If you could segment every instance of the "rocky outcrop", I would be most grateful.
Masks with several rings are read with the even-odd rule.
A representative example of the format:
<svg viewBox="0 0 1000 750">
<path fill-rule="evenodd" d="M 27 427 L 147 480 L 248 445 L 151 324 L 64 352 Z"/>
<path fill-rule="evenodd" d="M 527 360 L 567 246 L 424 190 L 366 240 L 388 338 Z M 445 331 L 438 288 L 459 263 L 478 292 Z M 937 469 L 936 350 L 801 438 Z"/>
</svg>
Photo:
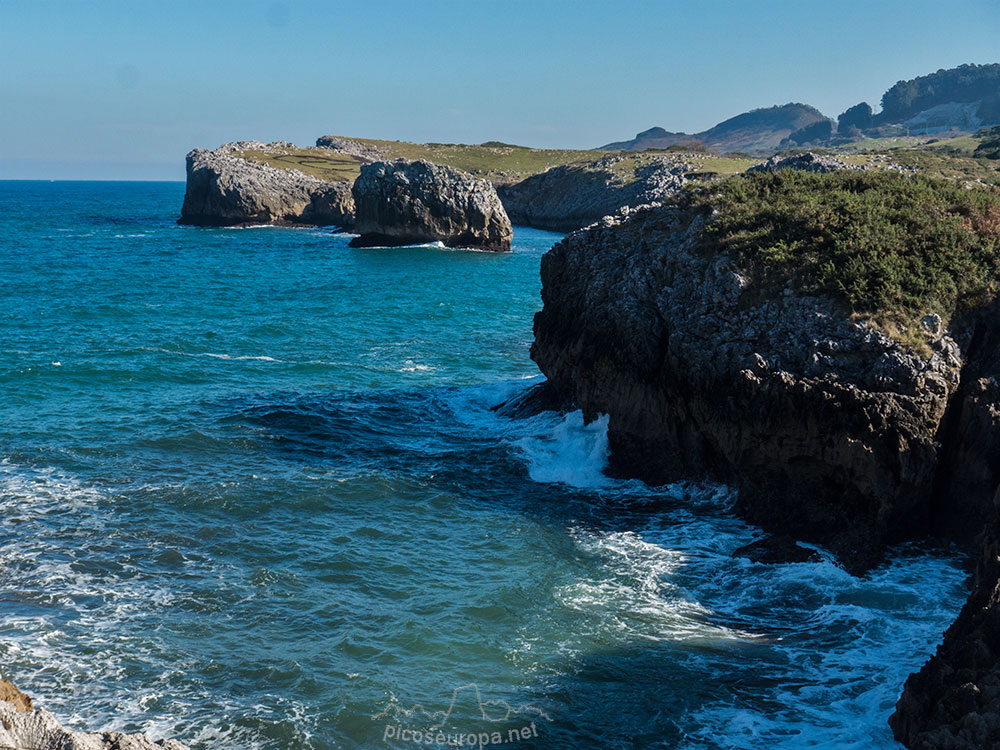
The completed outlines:
<svg viewBox="0 0 1000 750">
<path fill-rule="evenodd" d="M 835 157 L 816 154 L 811 152 L 786 156 L 773 156 L 766 160 L 749 168 L 747 172 L 771 172 L 783 169 L 796 169 L 802 171 L 824 173 L 842 170 L 863 170 L 867 167 L 847 163 Z"/>
<path fill-rule="evenodd" d="M 627 219 L 606 218 L 588 230 L 569 235 L 542 259 L 543 309 L 536 317 L 532 356 L 555 389 L 581 406 L 588 418 L 608 413 L 612 470 L 655 483 L 705 475 L 737 486 L 741 514 L 768 530 L 828 545 L 851 570 L 862 571 L 879 561 L 885 544 L 947 530 L 972 534 L 992 512 L 992 491 L 998 478 L 993 468 L 974 467 L 996 444 L 983 438 L 979 426 L 997 405 L 989 378 L 960 387 L 962 368 L 978 367 L 968 355 L 978 334 L 940 332 L 926 358 L 860 320 L 855 321 L 831 299 L 801 294 L 788 287 L 779 295 L 756 288 L 735 257 L 707 250 L 703 238 L 704 216 L 669 206 L 636 211 Z M 940 519 L 946 504 L 951 529 Z M 982 322 L 968 328 L 986 331 Z"/>
<path fill-rule="evenodd" d="M 187 186 L 179 223 L 206 226 L 223 226 L 247 224 L 302 224 L 347 227 L 353 223 L 353 199 L 349 183 L 324 181 L 295 170 L 274 168 L 245 160 L 233 154 L 245 149 L 267 152 L 278 152 L 284 144 L 262 144 L 251 142 L 228 144 L 213 151 L 197 149 L 187 154 Z"/>
<path fill-rule="evenodd" d="M 513 223 L 553 231 L 568 232 L 591 224 L 626 207 L 657 203 L 666 200 L 684 185 L 691 166 L 679 158 L 663 157 L 654 158 L 626 178 L 614 168 L 628 157 L 614 153 L 593 162 L 555 167 L 512 185 L 497 185 L 497 191 Z"/>
<path fill-rule="evenodd" d="M 355 247 L 408 245 L 439 241 L 450 247 L 463 247 L 499 251 L 510 250 L 512 234 L 511 224 L 492 184 L 452 168 L 421 161 L 409 162 L 400 160 L 393 162 L 377 162 L 363 166 L 353 188 L 356 211 L 355 231 L 360 235 L 350 243 Z"/>
<path fill-rule="evenodd" d="M 858 319 L 831 298 L 805 294 L 793 286 L 761 288 L 744 261 L 704 238 L 711 211 L 690 211 L 678 203 L 632 211 L 568 236 L 542 258 L 543 309 L 536 317 L 532 356 L 548 379 L 543 403 L 575 403 L 589 420 L 607 413 L 612 472 L 660 483 L 695 476 L 713 477 L 738 487 L 737 510 L 773 535 L 735 553 L 763 562 L 807 559 L 810 553 L 794 543 L 800 539 L 828 546 L 851 571 L 861 573 L 880 561 L 884 547 L 891 542 L 936 536 L 969 542 L 979 533 L 983 541 L 973 594 L 933 659 L 908 681 L 891 723 L 897 739 L 918 750 L 1000 748 L 1000 452 L 1000 303 L 990 303 L 955 317 L 947 329 L 936 315 L 922 319 L 930 350 L 921 354 Z"/>
<path fill-rule="evenodd" d="M 377 161 L 384 160 L 388 157 L 378 146 L 358 140 L 341 136 L 325 135 L 317 138 L 316 147 L 325 148 L 368 161 Z"/>
<path fill-rule="evenodd" d="M 0 684 L 0 748 L 16 750 L 186 750 L 186 746 L 174 740 L 153 741 L 140 734 L 126 734 L 118 732 L 76 732 L 63 727 L 51 713 L 39 708 L 32 708 L 30 699 L 4 679 Z"/>
</svg>

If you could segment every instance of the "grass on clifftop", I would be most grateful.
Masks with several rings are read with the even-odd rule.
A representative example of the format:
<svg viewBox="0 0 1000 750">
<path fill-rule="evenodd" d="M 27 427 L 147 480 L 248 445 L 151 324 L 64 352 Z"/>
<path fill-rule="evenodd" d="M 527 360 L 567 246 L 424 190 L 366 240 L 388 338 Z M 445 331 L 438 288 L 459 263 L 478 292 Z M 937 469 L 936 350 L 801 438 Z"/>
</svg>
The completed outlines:
<svg viewBox="0 0 1000 750">
<path fill-rule="evenodd" d="M 805 292 L 827 294 L 845 303 L 855 313 L 870 317 L 883 329 L 906 333 L 923 314 L 938 313 L 946 321 L 956 312 L 973 307 L 994 296 L 1000 286 L 1000 190 L 963 188 L 960 184 L 921 176 L 909 177 L 887 172 L 841 172 L 818 174 L 783 169 L 776 173 L 754 173 L 738 176 L 690 193 L 695 208 L 716 211 L 706 230 L 715 245 L 740 257 L 762 288 L 777 290 L 789 283 Z"/>
<path fill-rule="evenodd" d="M 358 143 L 375 147 L 389 160 L 400 158 L 411 160 L 425 159 L 434 163 L 450 166 L 497 183 L 513 183 L 556 166 L 579 164 L 581 168 L 596 168 L 593 163 L 610 153 L 596 150 L 536 149 L 496 142 L 475 145 L 430 143 L 420 144 L 398 141 L 352 138 Z M 233 154 L 248 161 L 277 168 L 296 169 L 321 179 L 333 181 L 352 181 L 358 176 L 363 160 L 326 148 L 286 148 L 288 153 L 280 154 L 248 150 Z M 690 163 L 694 172 L 709 172 L 725 176 L 744 170 L 756 162 L 750 158 L 732 158 L 706 154 L 675 154 L 670 155 Z M 650 160 L 662 156 L 667 152 L 631 153 L 614 169 L 627 182 L 635 178 L 635 171 Z"/>
</svg>

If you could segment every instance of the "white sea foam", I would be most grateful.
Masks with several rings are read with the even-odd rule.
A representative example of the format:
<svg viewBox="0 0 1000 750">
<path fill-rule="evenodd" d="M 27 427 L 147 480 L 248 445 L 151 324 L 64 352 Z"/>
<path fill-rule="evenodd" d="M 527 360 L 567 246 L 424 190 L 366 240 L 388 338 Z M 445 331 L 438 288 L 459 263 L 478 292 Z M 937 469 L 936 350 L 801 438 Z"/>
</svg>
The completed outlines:
<svg viewBox="0 0 1000 750">
<path fill-rule="evenodd" d="M 578 410 L 570 413 L 556 421 L 551 417 L 532 420 L 532 424 L 543 427 L 534 434 L 527 435 L 515 441 L 515 445 L 522 451 L 527 463 L 529 475 L 534 481 L 546 483 L 561 483 L 580 488 L 596 489 L 609 487 L 613 482 L 603 474 L 608 462 L 608 417 L 603 415 L 588 425 L 584 423 L 583 412 Z"/>
<path fill-rule="evenodd" d="M 590 627 L 604 634 L 613 631 L 624 641 L 635 638 L 657 641 L 686 642 L 695 641 L 716 643 L 721 640 L 746 640 L 753 636 L 712 623 L 711 611 L 678 588 L 671 580 L 686 562 L 683 553 L 651 542 L 635 532 L 598 532 L 577 528 L 570 531 L 581 552 L 598 558 L 597 576 L 556 589 L 555 597 L 563 605 L 592 619 Z"/>
<path fill-rule="evenodd" d="M 224 353 L 208 352 L 186 352 L 157 347 L 141 347 L 141 350 L 187 357 L 204 357 L 228 361 L 251 361 L 281 362 L 283 361 L 266 355 L 232 355 Z"/>
<path fill-rule="evenodd" d="M 430 366 L 418 363 L 415 363 L 412 359 L 408 359 L 404 362 L 404 366 L 398 370 L 404 372 L 424 372 L 433 370 L 434 369 Z"/>
</svg>

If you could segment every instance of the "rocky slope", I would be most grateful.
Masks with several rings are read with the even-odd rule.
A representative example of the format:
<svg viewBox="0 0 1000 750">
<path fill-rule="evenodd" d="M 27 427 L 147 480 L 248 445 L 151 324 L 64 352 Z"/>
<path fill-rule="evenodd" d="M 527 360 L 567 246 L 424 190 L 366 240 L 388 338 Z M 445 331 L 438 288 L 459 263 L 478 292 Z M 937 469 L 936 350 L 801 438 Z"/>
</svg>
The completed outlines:
<svg viewBox="0 0 1000 750">
<path fill-rule="evenodd" d="M 627 158 L 620 155 L 609 155 L 594 162 L 572 164 L 553 168 L 512 185 L 497 185 L 497 191 L 513 223 L 553 231 L 566 232 L 586 226 L 625 207 L 661 202 L 676 192 L 686 181 L 685 175 L 691 171 L 691 166 L 678 157 L 663 156 L 651 158 L 633 174 L 624 175 L 615 168 Z"/>
<path fill-rule="evenodd" d="M 357 247 L 407 245 L 439 241 L 450 247 L 464 247 L 498 251 L 510 251 L 512 235 L 511 223 L 491 183 L 451 168 L 420 161 L 410 162 L 400 160 L 393 162 L 377 162 L 364 166 L 352 189 L 356 208 L 355 230 L 360 235 L 350 243 Z"/>
<path fill-rule="evenodd" d="M 183 744 L 172 740 L 151 741 L 145 735 L 114 732 L 75 732 L 64 727 L 48 711 L 32 707 L 31 700 L 6 680 L 0 680 L 0 748 L 16 750 L 187 750 Z"/>
<path fill-rule="evenodd" d="M 353 223 L 353 201 L 349 183 L 324 181 L 295 170 L 274 168 L 242 159 L 236 154 L 247 149 L 278 153 L 291 144 L 278 143 L 240 142 L 225 145 L 213 151 L 197 149 L 187 154 L 187 186 L 179 223 L 207 226 L 221 226 L 247 224 L 303 224 L 346 227 Z"/>
<path fill-rule="evenodd" d="M 1000 748 L 1000 530 L 996 508 L 1000 469 L 1000 308 L 993 302 L 955 315 L 946 329 L 935 315 L 922 320 L 926 352 L 918 352 L 852 315 L 840 301 L 820 293 L 807 294 L 791 280 L 781 288 L 768 287 L 753 261 L 705 238 L 716 212 L 691 210 L 679 204 L 628 211 L 564 238 L 542 259 L 543 309 L 536 317 L 532 356 L 548 379 L 545 402 L 578 404 L 589 419 L 608 413 L 612 471 L 656 483 L 695 476 L 711 476 L 739 488 L 738 511 L 782 539 L 804 539 L 829 546 L 850 570 L 860 574 L 879 562 L 886 544 L 936 535 L 967 542 L 986 529 L 974 593 L 935 657 L 908 684 L 891 723 L 897 737 L 911 748 Z M 766 552 L 780 556 L 789 545 L 776 543 Z"/>
</svg>

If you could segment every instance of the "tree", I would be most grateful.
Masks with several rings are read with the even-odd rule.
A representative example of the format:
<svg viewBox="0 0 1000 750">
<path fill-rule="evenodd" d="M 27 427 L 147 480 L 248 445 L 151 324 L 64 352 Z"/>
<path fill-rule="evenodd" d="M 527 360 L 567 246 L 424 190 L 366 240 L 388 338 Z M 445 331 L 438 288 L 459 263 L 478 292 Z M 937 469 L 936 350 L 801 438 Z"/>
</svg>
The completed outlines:
<svg viewBox="0 0 1000 750">
<path fill-rule="evenodd" d="M 843 135 L 850 134 L 853 127 L 859 131 L 864 131 L 872 126 L 873 110 L 871 106 L 866 102 L 862 102 L 849 108 L 844 112 L 838 116 L 838 131 Z"/>
<path fill-rule="evenodd" d="M 825 119 L 806 126 L 795 131 L 789 136 L 789 140 L 800 145 L 805 143 L 827 141 L 831 138 L 833 124 L 831 120 Z"/>
</svg>

